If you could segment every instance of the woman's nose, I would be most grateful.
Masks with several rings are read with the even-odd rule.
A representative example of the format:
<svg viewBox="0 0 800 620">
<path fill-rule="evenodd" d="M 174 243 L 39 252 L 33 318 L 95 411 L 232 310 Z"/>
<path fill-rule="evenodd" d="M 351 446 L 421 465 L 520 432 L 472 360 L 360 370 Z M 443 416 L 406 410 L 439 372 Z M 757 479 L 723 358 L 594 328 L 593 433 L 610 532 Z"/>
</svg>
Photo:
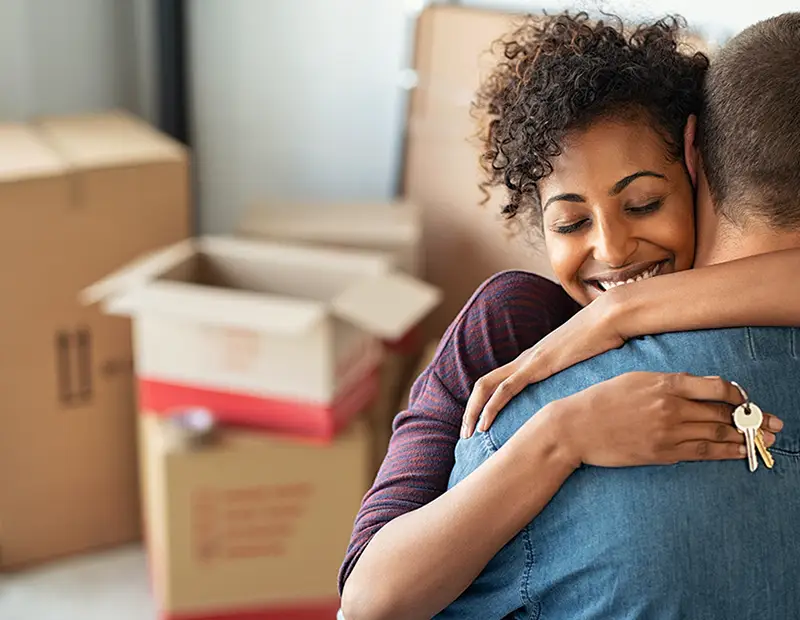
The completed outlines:
<svg viewBox="0 0 800 620">
<path fill-rule="evenodd" d="M 606 221 L 601 223 L 594 228 L 593 251 L 594 259 L 611 267 L 621 267 L 631 262 L 638 245 L 628 226 L 622 222 L 614 222 Z"/>
</svg>

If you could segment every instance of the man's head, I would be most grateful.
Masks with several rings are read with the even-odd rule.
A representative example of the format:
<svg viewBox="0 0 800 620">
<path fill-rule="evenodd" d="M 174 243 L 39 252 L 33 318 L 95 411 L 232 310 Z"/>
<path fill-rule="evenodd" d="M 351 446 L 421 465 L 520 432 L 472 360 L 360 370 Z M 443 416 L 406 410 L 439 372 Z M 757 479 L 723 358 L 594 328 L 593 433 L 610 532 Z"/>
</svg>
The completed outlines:
<svg viewBox="0 0 800 620">
<path fill-rule="evenodd" d="M 748 28 L 731 40 L 712 62 L 706 79 L 705 102 L 698 121 L 697 140 L 704 173 L 698 180 L 698 227 L 705 237 L 698 240 L 698 261 L 702 263 L 716 251 L 710 247 L 726 238 L 746 236 L 754 231 L 767 232 L 774 238 L 790 239 L 800 234 L 800 71 L 800 13 L 788 13 L 758 23 Z M 706 235 L 706 228 L 713 229 L 713 234 Z"/>
</svg>

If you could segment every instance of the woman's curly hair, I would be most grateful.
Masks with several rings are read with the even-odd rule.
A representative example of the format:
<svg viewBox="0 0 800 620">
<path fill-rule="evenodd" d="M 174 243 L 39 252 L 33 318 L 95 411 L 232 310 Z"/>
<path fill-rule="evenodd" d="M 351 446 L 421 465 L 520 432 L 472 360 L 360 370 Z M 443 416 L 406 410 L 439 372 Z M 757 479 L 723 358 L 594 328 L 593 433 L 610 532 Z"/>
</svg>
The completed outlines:
<svg viewBox="0 0 800 620">
<path fill-rule="evenodd" d="M 487 176 L 481 186 L 488 201 L 489 188 L 505 185 L 509 199 L 501 210 L 506 219 L 526 212 L 533 223 L 541 224 L 541 207 L 536 184 L 552 172 L 552 161 L 560 152 L 560 146 L 567 132 L 584 128 L 600 118 L 633 118 L 644 116 L 664 137 L 669 154 L 679 161 L 683 154 L 683 131 L 687 117 L 701 110 L 703 84 L 709 61 L 703 53 L 680 51 L 679 31 L 685 25 L 680 18 L 669 17 L 626 33 L 618 17 L 613 25 L 602 21 L 590 21 L 587 13 L 563 14 L 542 17 L 529 16 L 509 35 L 497 42 L 504 58 L 479 89 L 473 111 L 489 122 L 480 136 L 482 144 L 481 164 Z"/>
</svg>

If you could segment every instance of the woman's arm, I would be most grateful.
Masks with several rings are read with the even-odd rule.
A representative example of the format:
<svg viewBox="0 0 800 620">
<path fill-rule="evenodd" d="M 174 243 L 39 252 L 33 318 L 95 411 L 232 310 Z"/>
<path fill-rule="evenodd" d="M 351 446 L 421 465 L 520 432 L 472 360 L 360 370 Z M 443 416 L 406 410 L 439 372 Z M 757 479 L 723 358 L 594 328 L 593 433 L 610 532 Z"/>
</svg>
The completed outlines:
<svg viewBox="0 0 800 620">
<path fill-rule="evenodd" d="M 533 418 L 535 422 L 517 435 L 462 482 L 433 501 L 386 524 L 373 538 L 362 554 L 345 584 L 342 599 L 342 611 L 347 620 L 406 620 L 430 618 L 456 599 L 480 573 L 490 559 L 546 505 L 574 469 L 574 465 L 559 448 L 555 424 L 547 424 L 549 415 L 545 410 Z"/>
<path fill-rule="evenodd" d="M 490 370 L 513 359 L 563 322 L 577 310 L 574 302 L 555 284 L 533 274 L 515 271 L 499 274 L 486 282 L 466 305 L 444 336 L 432 364 L 414 384 L 408 409 L 397 416 L 388 452 L 373 486 L 367 494 L 357 517 L 348 551 L 340 572 L 340 591 L 346 590 L 346 599 L 361 606 L 369 596 L 376 596 L 390 584 L 374 578 L 375 575 L 414 573 L 414 566 L 405 558 L 381 552 L 385 537 L 375 539 L 378 532 L 400 518 L 425 506 L 445 492 L 454 460 L 454 448 L 458 439 L 465 406 L 476 380 Z M 360 557 L 368 548 L 376 559 L 368 571 L 359 571 L 365 579 L 351 579 L 350 575 L 362 566 Z M 422 530 L 428 525 L 424 514 L 416 522 Z M 392 544 L 405 536 L 402 531 L 391 536 Z M 380 596 L 387 598 L 402 594 L 389 592 Z"/>
<path fill-rule="evenodd" d="M 475 429 L 486 430 L 503 407 L 529 384 L 538 382 L 575 364 L 622 345 L 627 340 L 637 336 L 679 331 L 744 326 L 800 326 L 800 287 L 792 285 L 800 271 L 800 248 L 764 254 L 654 278 L 617 287 L 605 293 L 515 360 L 490 372 L 478 381 L 469 400 L 464 416 L 465 436 L 470 436 Z"/>
<path fill-rule="evenodd" d="M 608 299 L 609 317 L 623 339 L 644 335 L 677 331 L 744 326 L 800 326 L 800 286 L 795 285 L 800 269 L 800 248 L 768 253 L 649 279 L 612 289 Z"/>
</svg>

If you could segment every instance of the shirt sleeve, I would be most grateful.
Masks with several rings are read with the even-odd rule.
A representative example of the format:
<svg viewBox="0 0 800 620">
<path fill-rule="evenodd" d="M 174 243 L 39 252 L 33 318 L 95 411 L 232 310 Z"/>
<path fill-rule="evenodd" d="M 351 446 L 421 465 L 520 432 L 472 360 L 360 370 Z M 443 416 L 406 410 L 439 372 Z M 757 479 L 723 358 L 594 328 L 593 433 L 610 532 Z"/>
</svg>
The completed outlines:
<svg viewBox="0 0 800 620">
<path fill-rule="evenodd" d="M 444 335 L 432 363 L 419 377 L 412 388 L 408 409 L 395 418 L 392 436 L 387 454 L 371 489 L 367 492 L 355 521 L 353 533 L 339 576 L 340 592 L 354 565 L 373 536 L 387 523 L 434 500 L 446 490 L 454 461 L 454 452 L 466 403 L 476 380 L 491 370 L 512 360 L 570 317 L 578 308 L 558 285 L 536 275 L 519 270 L 498 274 L 484 283 L 476 292 Z"/>
</svg>

